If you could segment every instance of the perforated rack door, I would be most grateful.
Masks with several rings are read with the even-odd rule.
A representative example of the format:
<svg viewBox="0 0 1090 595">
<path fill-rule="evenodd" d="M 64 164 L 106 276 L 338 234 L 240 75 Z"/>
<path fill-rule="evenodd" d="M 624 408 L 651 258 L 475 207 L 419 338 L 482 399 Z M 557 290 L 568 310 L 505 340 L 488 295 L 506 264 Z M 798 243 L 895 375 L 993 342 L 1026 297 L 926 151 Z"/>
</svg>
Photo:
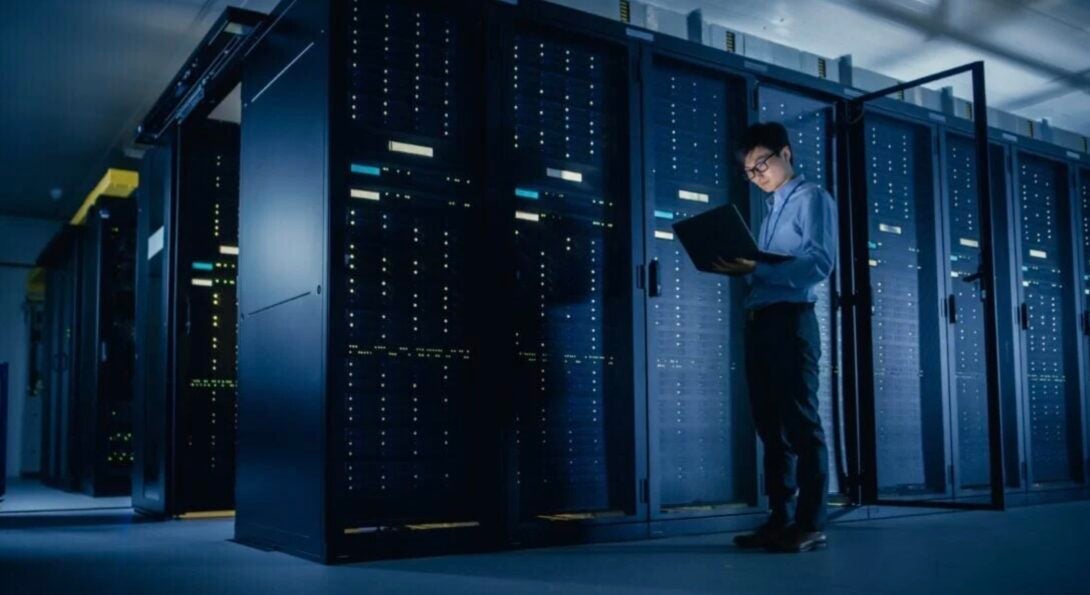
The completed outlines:
<svg viewBox="0 0 1090 595">
<path fill-rule="evenodd" d="M 986 356 L 984 340 L 984 312 L 977 285 L 963 281 L 977 272 L 981 253 L 980 234 L 981 217 L 979 205 L 975 140 L 964 136 L 949 133 L 945 138 L 944 205 L 948 227 L 949 273 L 946 310 L 950 356 L 950 383 L 952 394 L 952 429 L 956 442 L 956 459 L 952 461 L 954 465 L 954 482 L 958 491 L 990 490 L 990 463 L 988 438 Z"/>
<path fill-rule="evenodd" d="M 343 244 L 337 248 L 338 302 L 345 306 L 331 317 L 343 338 L 336 361 L 345 385 L 333 398 L 335 475 L 339 530 L 350 533 L 366 527 L 419 523 L 476 523 L 474 492 L 488 489 L 474 481 L 474 469 L 482 465 L 472 447 L 487 401 L 472 367 L 480 355 L 473 350 L 472 337 L 481 331 L 472 321 L 474 270 L 483 264 L 472 248 L 481 212 L 482 183 L 477 166 L 481 120 L 477 99 L 479 34 L 455 4 L 354 0 L 350 31 L 346 97 L 347 161 L 335 163 L 349 184 L 334 197 L 336 225 L 343 225 Z"/>
<path fill-rule="evenodd" d="M 743 106 L 734 98 L 744 93 L 744 82 L 663 58 L 655 58 L 644 97 L 647 113 L 646 195 L 651 203 L 647 255 L 659 272 L 647 302 L 649 408 L 652 481 L 656 481 L 653 515 L 665 518 L 698 514 L 721 514 L 755 505 L 756 492 L 755 441 L 743 384 L 741 309 L 744 296 L 741 285 L 727 277 L 699 272 L 673 234 L 672 223 L 732 202 L 745 209 L 745 186 L 733 161 L 731 139 L 735 137 Z"/>
<path fill-rule="evenodd" d="M 946 476 L 946 420 L 942 371 L 945 334 L 940 321 L 938 229 L 941 215 L 937 212 L 933 183 L 932 144 L 930 128 L 878 115 L 868 115 L 865 122 L 865 143 L 870 279 L 872 300 L 872 357 L 877 445 L 877 483 L 879 495 L 893 497 L 944 497 L 950 492 Z"/>
<path fill-rule="evenodd" d="M 502 110 L 504 122 L 502 204 L 503 217 L 511 217 L 514 252 L 513 337 L 514 368 L 511 372 L 517 455 L 516 489 L 520 519 L 547 518 L 558 513 L 588 517 L 621 516 L 629 509 L 633 445 L 631 433 L 631 349 L 629 252 L 626 70 L 623 49 L 556 30 L 516 21 L 503 49 L 506 70 L 497 83 L 506 88 Z"/>
<path fill-rule="evenodd" d="M 1066 170 L 1062 164 L 1030 153 L 1019 152 L 1016 159 L 1015 188 L 1022 300 L 1020 316 L 1022 329 L 1025 367 L 1024 396 L 1025 426 L 1025 446 L 1028 460 L 1027 479 L 1030 489 L 1068 484 L 1079 476 L 1080 426 L 1078 415 L 1077 363 L 1074 359 L 1074 344 L 1077 327 L 1074 304 L 1069 203 Z"/>
</svg>

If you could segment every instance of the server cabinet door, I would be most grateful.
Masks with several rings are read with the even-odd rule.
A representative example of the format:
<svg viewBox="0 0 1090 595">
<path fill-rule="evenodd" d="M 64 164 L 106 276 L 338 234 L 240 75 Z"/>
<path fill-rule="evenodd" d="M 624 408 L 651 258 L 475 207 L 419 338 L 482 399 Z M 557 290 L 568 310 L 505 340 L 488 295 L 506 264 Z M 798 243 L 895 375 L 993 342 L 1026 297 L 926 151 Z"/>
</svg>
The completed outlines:
<svg viewBox="0 0 1090 595">
<path fill-rule="evenodd" d="M 476 294 L 486 260 L 477 247 L 483 203 L 480 156 L 480 33 L 473 13 L 435 1 L 354 1 L 350 60 L 335 66 L 347 74 L 343 113 L 346 128 L 334 178 L 347 180 L 347 187 L 333 197 L 333 281 L 331 325 L 337 357 L 332 373 L 337 389 L 331 399 L 333 532 L 347 546 L 363 547 L 377 526 L 438 528 L 433 537 L 479 528 L 490 487 L 483 472 L 488 465 L 480 448 L 490 405 L 477 337 L 482 331 Z"/>
<path fill-rule="evenodd" d="M 872 376 L 873 397 L 874 448 L 870 480 L 879 500 L 947 499 L 953 495 L 946 471 L 949 457 L 946 379 L 944 361 L 947 348 L 946 327 L 940 323 L 945 296 L 939 292 L 944 285 L 943 246 L 939 231 L 942 217 L 935 192 L 935 166 L 933 162 L 933 135 L 932 128 L 876 114 L 867 114 L 863 124 L 866 196 L 867 255 L 871 296 L 869 354 L 862 363 L 862 372 Z"/>
<path fill-rule="evenodd" d="M 752 512 L 758 503 L 756 440 L 745 390 L 742 342 L 744 282 L 724 276 L 699 272 L 674 236 L 671 223 L 732 202 L 748 212 L 746 183 L 732 155 L 734 139 L 745 122 L 746 81 L 656 56 L 643 76 L 645 164 L 647 305 L 646 310 L 651 517 L 658 520 Z"/>
<path fill-rule="evenodd" d="M 1082 289 L 1079 303 L 1081 307 L 1080 318 L 1080 327 L 1083 347 L 1082 378 L 1082 390 L 1080 399 L 1083 446 L 1082 454 L 1084 475 L 1090 473 L 1090 437 L 1087 432 L 1090 428 L 1090 378 L 1086 375 L 1090 374 L 1090 361 L 1086 361 L 1090 353 L 1090 168 L 1081 168 L 1078 172 L 1077 185 L 1079 212 L 1079 223 L 1081 244 L 1079 257 L 1082 265 Z"/>
<path fill-rule="evenodd" d="M 792 144 L 795 171 L 836 196 L 833 180 L 833 106 L 829 103 L 809 98 L 787 90 L 765 85 L 758 87 L 759 117 L 761 121 L 778 121 L 788 129 Z M 829 494 L 840 493 L 844 472 L 844 445 L 842 437 L 842 409 L 840 405 L 839 367 L 841 342 L 839 314 L 832 306 L 837 270 L 832 277 L 819 285 L 815 311 L 818 317 L 821 340 L 819 399 L 819 410 L 829 453 Z"/>
<path fill-rule="evenodd" d="M 990 469 L 991 459 L 988 428 L 985 326 L 987 316 L 979 286 L 975 281 L 982 253 L 981 228 L 983 217 L 992 215 L 981 212 L 978 195 L 976 140 L 968 136 L 946 131 L 940 148 L 941 178 L 943 187 L 944 243 L 948 248 L 948 274 L 944 274 L 944 293 L 943 316 L 947 328 L 949 383 L 949 413 L 951 438 L 950 479 L 954 495 L 959 499 L 977 499 L 987 497 L 991 488 Z M 990 146 L 993 203 L 997 212 L 1006 204 L 1003 155 L 1002 147 Z M 1005 399 L 1003 403 L 1003 419 L 1012 428 L 1005 433 L 1007 456 L 1017 467 L 1017 409 L 1013 402 Z M 996 282 L 1000 303 L 1009 305 L 1009 283 Z M 997 268 L 997 280 L 1009 280 L 1008 267 L 1001 263 Z M 1014 367 L 1013 350 L 1002 350 L 1006 367 Z M 1007 252 L 1002 252 L 998 261 L 1009 263 Z M 998 228 L 1004 228 L 1005 217 L 997 217 Z"/>
<path fill-rule="evenodd" d="M 630 201 L 628 47 L 517 18 L 506 22 L 490 52 L 499 71 L 489 73 L 496 82 L 489 111 L 499 116 L 496 153 L 491 172 L 498 254 L 509 252 L 505 285 L 510 298 L 495 337 L 508 353 L 500 357 L 510 365 L 502 374 L 511 392 L 500 397 L 512 410 L 509 504 L 516 525 L 548 523 L 560 529 L 576 523 L 606 523 L 629 520 L 636 515 L 636 456 L 633 387 L 633 264 Z"/>
<path fill-rule="evenodd" d="M 1017 306 L 1025 371 L 1022 384 L 1024 443 L 1026 462 L 1025 477 L 1029 490 L 1065 487 L 1083 480 L 1081 421 L 1078 386 L 1076 291 L 1072 235 L 1074 231 L 1072 202 L 1066 168 L 1062 163 L 1019 150 L 1015 155 L 1013 184 L 1015 192 L 1014 217 L 1018 230 L 1017 247 L 1020 299 Z"/>
</svg>

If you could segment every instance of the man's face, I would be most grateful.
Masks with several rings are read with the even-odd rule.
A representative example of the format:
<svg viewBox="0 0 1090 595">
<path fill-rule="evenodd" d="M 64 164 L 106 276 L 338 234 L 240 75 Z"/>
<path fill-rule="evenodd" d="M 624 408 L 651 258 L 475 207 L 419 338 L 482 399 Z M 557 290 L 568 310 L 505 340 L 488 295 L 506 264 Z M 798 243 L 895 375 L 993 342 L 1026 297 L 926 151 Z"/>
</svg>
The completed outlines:
<svg viewBox="0 0 1090 595">
<path fill-rule="evenodd" d="M 793 169 L 790 163 L 790 148 L 786 147 L 777 153 L 766 147 L 760 146 L 755 148 L 746 155 L 744 162 L 745 172 L 749 180 L 766 192 L 773 192 L 790 179 L 793 174 Z"/>
</svg>

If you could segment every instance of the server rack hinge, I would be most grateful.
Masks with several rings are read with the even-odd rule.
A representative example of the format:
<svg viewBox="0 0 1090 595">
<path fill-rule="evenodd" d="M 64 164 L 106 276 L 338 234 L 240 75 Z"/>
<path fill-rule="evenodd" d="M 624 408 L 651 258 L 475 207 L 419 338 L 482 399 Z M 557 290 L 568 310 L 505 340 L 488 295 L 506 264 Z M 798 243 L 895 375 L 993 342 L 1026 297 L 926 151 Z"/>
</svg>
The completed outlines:
<svg viewBox="0 0 1090 595">
<path fill-rule="evenodd" d="M 1026 461 L 1021 461 L 1021 480 L 1023 484 L 1027 481 L 1028 473 L 1028 467 Z"/>
<path fill-rule="evenodd" d="M 954 464 L 950 464 L 948 467 L 948 479 L 951 486 L 955 485 L 955 473 Z"/>
<path fill-rule="evenodd" d="M 1090 310 L 1082 312 L 1082 330 L 1084 335 L 1090 336 Z"/>
<path fill-rule="evenodd" d="M 640 499 L 640 503 L 649 503 L 649 483 L 648 479 L 644 478 L 640 480 L 639 495 Z"/>
<path fill-rule="evenodd" d="M 645 265 L 641 264 L 636 266 L 636 287 L 639 289 L 645 289 Z"/>
</svg>

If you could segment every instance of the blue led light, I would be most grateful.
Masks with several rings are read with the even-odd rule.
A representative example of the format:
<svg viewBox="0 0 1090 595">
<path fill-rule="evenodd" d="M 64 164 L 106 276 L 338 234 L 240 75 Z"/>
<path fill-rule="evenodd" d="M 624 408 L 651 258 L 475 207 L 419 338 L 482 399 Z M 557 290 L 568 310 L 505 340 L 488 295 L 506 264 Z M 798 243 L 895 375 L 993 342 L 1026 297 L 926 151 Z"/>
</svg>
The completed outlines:
<svg viewBox="0 0 1090 595">
<path fill-rule="evenodd" d="M 533 190 L 519 188 L 515 188 L 515 195 L 521 198 L 531 199 L 533 200 L 537 200 L 541 197 L 538 192 Z"/>
<path fill-rule="evenodd" d="M 657 218 L 673 220 L 674 219 L 674 215 L 672 212 L 659 210 L 655 210 L 653 215 Z"/>
<path fill-rule="evenodd" d="M 381 172 L 380 168 L 373 166 L 352 163 L 351 166 L 352 173 L 365 174 L 363 175 L 379 176 Z"/>
<path fill-rule="evenodd" d="M 192 268 L 196 270 L 207 271 L 211 271 L 214 269 L 214 265 L 212 263 L 202 262 L 192 262 Z"/>
</svg>

